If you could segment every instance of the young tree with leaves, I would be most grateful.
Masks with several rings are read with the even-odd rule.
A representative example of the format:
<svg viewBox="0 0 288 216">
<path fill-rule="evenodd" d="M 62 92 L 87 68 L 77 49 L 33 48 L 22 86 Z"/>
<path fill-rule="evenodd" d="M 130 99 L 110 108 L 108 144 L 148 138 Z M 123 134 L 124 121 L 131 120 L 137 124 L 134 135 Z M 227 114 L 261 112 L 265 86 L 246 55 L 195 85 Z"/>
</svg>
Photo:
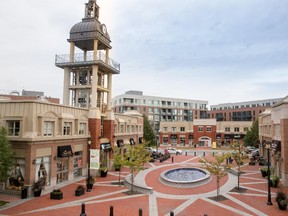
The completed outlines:
<svg viewBox="0 0 288 216">
<path fill-rule="evenodd" d="M 145 168 L 144 165 L 150 160 L 150 156 L 149 152 L 145 150 L 146 145 L 147 146 L 144 142 L 143 144 L 139 144 L 134 146 L 133 145 L 129 146 L 129 148 L 128 150 L 124 156 L 122 161 L 121 164 L 130 168 L 131 178 L 131 192 L 133 195 L 134 191 L 134 175 L 139 171 L 144 169 Z"/>
<path fill-rule="evenodd" d="M 227 175 L 226 169 L 227 169 L 231 168 L 227 164 L 226 166 L 225 161 L 229 156 L 229 154 L 225 153 L 217 153 L 219 154 L 214 154 L 213 159 L 209 160 L 205 159 L 207 158 L 202 158 L 200 159 L 200 163 L 202 163 L 201 167 L 208 170 L 212 176 L 213 175 L 216 176 L 217 188 L 217 193 L 216 198 L 218 198 L 220 193 L 220 182 L 221 178 Z"/>
<path fill-rule="evenodd" d="M 241 169 L 241 165 L 243 165 L 243 159 L 246 157 L 245 152 L 243 146 L 244 145 L 242 145 L 238 142 L 236 142 L 233 147 L 233 151 L 231 155 L 232 157 L 235 161 L 237 165 L 237 171 L 238 181 L 238 185 L 237 186 L 239 190 L 240 188 L 240 179 Z"/>
<path fill-rule="evenodd" d="M 156 135 L 153 128 L 150 123 L 146 115 L 143 115 L 143 117 L 144 123 L 143 121 L 144 126 L 142 127 L 144 127 L 143 136 L 144 140 L 146 141 L 148 146 L 156 146 L 157 144 Z"/>
<path fill-rule="evenodd" d="M 253 146 L 258 148 L 259 146 L 258 147 L 259 133 L 259 125 L 258 118 L 257 120 L 253 122 L 252 126 L 250 127 L 246 133 L 245 137 L 243 139 L 246 147 L 247 146 Z"/>
<path fill-rule="evenodd" d="M 7 134 L 7 130 L 3 127 L 1 127 L 0 130 L 0 181 L 2 181 L 3 182 L 7 180 L 9 176 L 9 172 L 10 172 L 14 164 L 14 155 L 13 153 L 11 144 L 8 139 Z"/>
</svg>

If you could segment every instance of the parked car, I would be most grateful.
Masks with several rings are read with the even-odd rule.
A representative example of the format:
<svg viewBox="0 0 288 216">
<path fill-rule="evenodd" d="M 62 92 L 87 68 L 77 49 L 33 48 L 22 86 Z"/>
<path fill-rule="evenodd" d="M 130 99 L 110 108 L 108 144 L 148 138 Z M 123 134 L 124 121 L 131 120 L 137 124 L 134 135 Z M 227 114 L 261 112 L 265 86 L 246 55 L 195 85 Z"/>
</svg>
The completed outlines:
<svg viewBox="0 0 288 216">
<path fill-rule="evenodd" d="M 248 146 L 246 148 L 245 146 L 245 151 L 248 155 L 249 154 L 253 151 L 258 149 L 257 148 L 253 146 Z"/>
<path fill-rule="evenodd" d="M 170 154 L 174 154 L 179 155 L 183 153 L 183 151 L 179 149 L 173 148 L 167 148 L 167 150 Z"/>
<path fill-rule="evenodd" d="M 155 149 L 151 147 L 145 147 L 145 148 L 150 154 L 155 153 L 156 153 L 156 149 Z"/>
</svg>

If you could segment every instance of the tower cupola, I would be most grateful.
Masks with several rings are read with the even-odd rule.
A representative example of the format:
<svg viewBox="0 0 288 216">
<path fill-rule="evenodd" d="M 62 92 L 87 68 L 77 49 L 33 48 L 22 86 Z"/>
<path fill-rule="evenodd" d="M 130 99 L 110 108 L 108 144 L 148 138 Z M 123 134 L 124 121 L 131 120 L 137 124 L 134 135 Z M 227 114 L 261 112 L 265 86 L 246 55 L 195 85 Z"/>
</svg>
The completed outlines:
<svg viewBox="0 0 288 216">
<path fill-rule="evenodd" d="M 112 48 L 110 44 L 111 42 L 110 37 L 107 31 L 106 25 L 101 23 L 99 20 L 99 13 L 100 9 L 96 2 L 96 0 L 89 0 L 89 2 L 85 4 L 85 15 L 81 22 L 78 23 L 73 26 L 70 31 L 70 38 L 67 40 L 70 42 L 74 42 L 76 47 L 80 49 L 85 51 L 89 51 L 94 50 L 94 39 L 98 40 L 98 45 L 97 49 L 100 50 L 104 50 L 108 48 L 110 49 Z"/>
</svg>

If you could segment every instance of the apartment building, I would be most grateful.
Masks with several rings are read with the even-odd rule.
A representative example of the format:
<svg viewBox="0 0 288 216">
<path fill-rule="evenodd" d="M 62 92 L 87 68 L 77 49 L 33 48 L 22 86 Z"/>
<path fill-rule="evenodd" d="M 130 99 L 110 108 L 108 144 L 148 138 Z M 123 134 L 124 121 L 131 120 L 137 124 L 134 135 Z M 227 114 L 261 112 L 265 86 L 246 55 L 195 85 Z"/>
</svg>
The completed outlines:
<svg viewBox="0 0 288 216">
<path fill-rule="evenodd" d="M 212 105 L 210 106 L 210 110 L 207 112 L 210 118 L 216 118 L 217 121 L 254 121 L 258 118 L 259 114 L 265 110 L 265 109 L 270 107 L 272 106 L 283 99 L 284 98 L 276 98 L 274 99 L 260 100 L 244 102 L 232 103 L 227 103 L 216 105 Z"/>
<path fill-rule="evenodd" d="M 200 146 L 207 147 L 211 147 L 214 141 L 218 147 L 228 147 L 232 146 L 236 142 L 243 143 L 243 139 L 248 129 L 248 128 L 252 126 L 252 121 L 244 121 L 232 122 L 234 121 L 217 122 L 216 119 L 196 119 L 192 122 L 161 122 L 160 124 L 159 137 L 160 145 L 165 146 L 190 147 L 189 146 L 195 147 Z"/>
<path fill-rule="evenodd" d="M 115 97 L 112 99 L 112 103 L 113 109 L 115 113 L 125 113 L 126 111 L 135 110 L 142 114 L 145 114 L 150 122 L 153 126 L 157 134 L 160 128 L 160 122 L 179 122 L 186 121 L 191 122 L 195 119 L 207 118 L 207 108 L 208 102 L 203 100 L 180 99 L 175 98 L 163 97 L 151 96 L 143 95 L 143 91 L 128 91 L 123 94 Z"/>
<path fill-rule="evenodd" d="M 268 152 L 267 147 L 270 146 L 270 150 L 271 164 L 274 168 L 276 175 L 281 176 L 281 181 L 284 186 L 288 186 L 288 157 L 287 159 L 288 151 L 288 96 L 282 100 L 274 105 L 269 109 L 267 109 L 259 115 L 259 132 L 260 154 L 266 158 L 268 157 Z"/>
</svg>

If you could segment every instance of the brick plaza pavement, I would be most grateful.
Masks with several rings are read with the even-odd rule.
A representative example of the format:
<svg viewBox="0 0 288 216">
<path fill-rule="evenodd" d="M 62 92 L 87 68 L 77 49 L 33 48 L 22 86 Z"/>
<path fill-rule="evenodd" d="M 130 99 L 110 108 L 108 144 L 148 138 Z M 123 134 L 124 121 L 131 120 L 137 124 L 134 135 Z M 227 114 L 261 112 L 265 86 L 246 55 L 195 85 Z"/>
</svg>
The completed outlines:
<svg viewBox="0 0 288 216">
<path fill-rule="evenodd" d="M 169 216 L 172 210 L 176 216 L 205 215 L 211 216 L 224 215 L 268 215 L 275 216 L 288 215 L 288 210 L 284 211 L 279 210 L 275 198 L 275 193 L 281 189 L 288 193 L 288 188 L 284 188 L 281 184 L 276 188 L 271 188 L 273 206 L 267 205 L 267 179 L 263 178 L 259 170 L 259 166 L 251 166 L 244 164 L 241 169 L 243 173 L 240 178 L 240 187 L 246 189 L 240 193 L 232 189 L 237 186 L 237 177 L 231 174 L 226 176 L 221 179 L 221 183 L 220 194 L 224 197 L 219 201 L 215 201 L 210 198 L 216 196 L 216 180 L 213 176 L 211 181 L 200 186 L 189 188 L 172 187 L 161 183 L 159 177 L 161 172 L 176 167 L 197 167 L 201 156 L 183 155 L 173 156 L 173 164 L 171 159 L 167 160 L 162 163 L 158 162 L 147 164 L 147 168 L 136 176 L 135 180 L 135 184 L 153 188 L 153 193 L 149 194 L 141 193 L 143 194 L 130 195 L 126 193 L 129 190 L 124 186 L 117 186 L 119 172 L 110 171 L 106 178 L 98 177 L 92 191 L 78 197 L 74 196 L 74 191 L 78 185 L 85 185 L 85 179 L 60 187 L 64 194 L 62 200 L 50 200 L 48 191 L 40 197 L 35 197 L 24 199 L 11 199 L 9 204 L 0 208 L 0 215 L 18 215 L 27 216 L 46 215 L 53 216 L 66 215 L 73 216 L 80 215 L 81 211 L 81 204 L 85 202 L 86 208 L 86 214 L 89 216 L 108 216 L 110 207 L 113 206 L 115 216 L 137 216 L 141 207 L 144 216 Z M 125 168 L 121 173 L 121 181 L 129 174 L 128 169 Z M 3 195 L 0 193 L 0 199 L 4 199 Z M 206 158 L 210 157 L 207 153 Z"/>
</svg>

